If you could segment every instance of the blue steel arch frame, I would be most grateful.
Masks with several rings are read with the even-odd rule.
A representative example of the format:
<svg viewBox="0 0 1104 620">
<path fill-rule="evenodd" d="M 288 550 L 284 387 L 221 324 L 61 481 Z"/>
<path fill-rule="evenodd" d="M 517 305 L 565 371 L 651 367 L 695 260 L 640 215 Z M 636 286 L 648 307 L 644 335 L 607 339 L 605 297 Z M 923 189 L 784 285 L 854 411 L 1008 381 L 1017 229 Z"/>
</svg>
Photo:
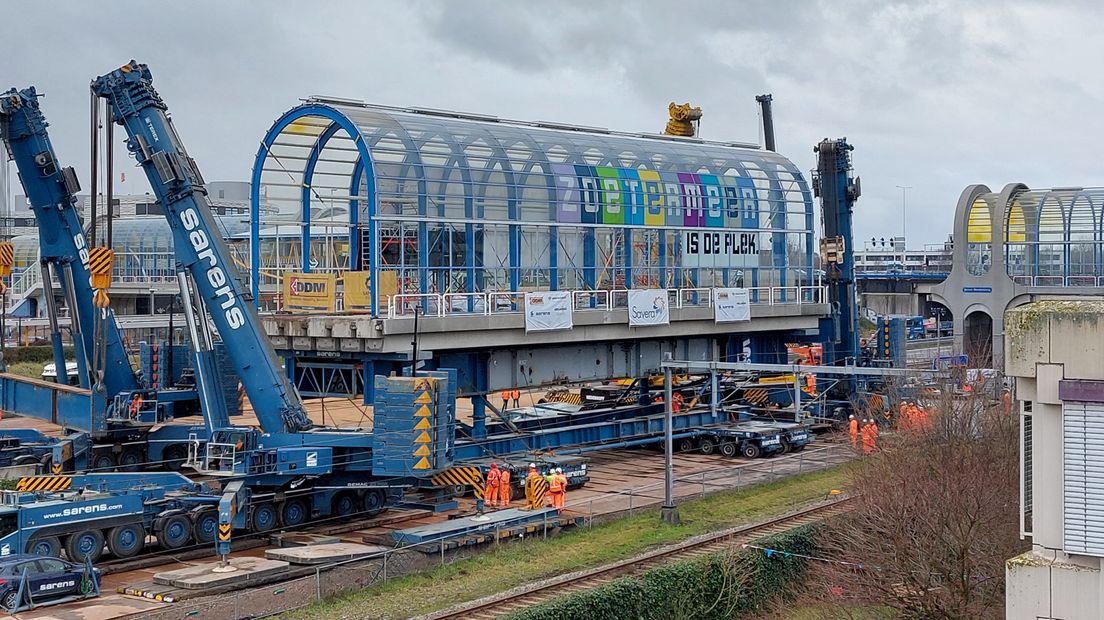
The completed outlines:
<svg viewBox="0 0 1104 620">
<path fill-rule="evenodd" d="M 552 169 L 556 163 L 578 167 L 619 167 L 634 173 L 640 170 L 694 175 L 727 176 L 734 170 L 754 185 L 758 210 L 758 233 L 769 242 L 771 261 L 762 263 L 766 248 L 759 248 L 760 261 L 751 270 L 751 286 L 756 286 L 761 269 L 775 267 L 775 285 L 788 286 L 787 271 L 804 268 L 811 284 L 813 269 L 813 208 L 807 182 L 793 163 L 770 152 L 718 152 L 719 143 L 676 142 L 664 139 L 639 140 L 622 133 L 605 141 L 605 136 L 575 131 L 532 132 L 518 125 L 483 125 L 466 121 L 465 135 L 432 130 L 440 115 L 419 116 L 420 126 L 410 121 L 411 111 L 356 104 L 355 110 L 341 103 L 311 101 L 285 112 L 269 129 L 258 151 L 252 175 L 250 244 L 252 292 L 260 302 L 260 195 L 264 165 L 277 138 L 296 121 L 308 117 L 330 122 L 317 134 L 304 163 L 299 196 L 303 271 L 310 271 L 311 201 L 315 168 L 331 140 L 343 131 L 355 143 L 357 152 L 347 184 L 349 212 L 351 268 L 361 267 L 361 222 L 367 218 L 367 240 L 372 245 L 368 262 L 373 282 L 379 282 L 379 171 L 373 149 L 384 136 L 401 141 L 405 152 L 400 170 L 388 179 L 398 186 L 406 185 L 410 170 L 417 176 L 418 241 L 428 243 L 429 196 L 433 183 L 438 183 L 437 216 L 444 215 L 446 185 L 453 182 L 450 172 L 434 180 L 428 179 L 420 150 L 432 140 L 441 139 L 452 151 L 444 170 L 459 170 L 464 195 L 466 292 L 482 291 L 482 257 L 476 258 L 475 234 L 489 227 L 483 220 L 486 194 L 497 174 L 504 180 L 507 223 L 496 222 L 507 229 L 509 289 L 520 290 L 523 227 L 547 228 L 548 261 L 524 268 L 548 271 L 547 288 L 558 289 L 561 282 L 559 232 L 566 225 L 583 253 L 581 280 L 589 290 L 597 287 L 596 230 L 604 230 L 615 277 L 624 277 L 624 288 L 633 288 L 635 223 L 611 224 L 598 220 L 599 228 L 555 220 L 557 188 Z M 682 232 L 688 225 L 676 221 L 643 230 L 659 234 L 658 262 L 642 269 L 659 269 L 661 286 L 697 285 L 700 272 L 711 272 L 714 284 L 730 285 L 730 266 L 717 264 L 684 267 L 681 257 Z M 522 214 L 520 187 L 533 188 L 532 176 L 543 176 L 550 218 L 546 221 L 527 221 Z M 407 117 L 369 131 L 362 122 L 366 117 L 396 113 Z M 429 292 L 427 252 L 418 252 L 418 291 Z M 625 190 L 626 201 L 619 208 L 638 210 L 645 208 L 642 179 L 635 194 Z M 698 211 L 704 218 L 705 194 L 700 194 L 696 205 L 671 203 L 667 213 Z M 803 230 L 791 228 L 791 202 L 803 203 Z M 477 144 L 491 152 L 476 157 L 483 165 L 472 165 L 468 148 Z M 599 185 L 581 189 L 605 200 L 605 190 Z M 379 311 L 379 290 L 373 285 L 372 313 Z M 791 233 L 804 234 L 804 242 L 796 245 Z M 524 144 L 525 157 L 519 159 L 514 150 Z M 791 263 L 790 251 L 796 252 L 797 261 Z"/>
<path fill-rule="evenodd" d="M 355 161 L 366 181 L 369 213 L 369 238 L 373 238 L 375 181 L 372 156 L 365 143 L 360 129 L 344 114 L 331 106 L 317 103 L 308 103 L 289 110 L 272 125 L 261 142 L 255 161 L 251 178 L 250 223 L 250 257 L 251 289 L 255 304 L 259 303 L 260 263 L 260 191 L 263 166 L 275 141 L 288 126 L 304 117 L 319 117 L 329 119 L 333 124 L 323 132 L 313 148 L 304 170 L 302 224 L 303 270 L 309 269 L 310 193 L 308 170 L 312 173 L 326 142 L 340 129 L 344 129 L 357 146 L 360 154 Z M 357 230 L 359 215 L 358 201 L 350 199 L 349 221 L 351 233 Z M 359 235 L 350 234 L 350 253 L 353 258 L 359 255 Z M 377 300 L 373 294 L 371 311 L 374 316 L 378 311 Z M 372 280 L 376 283 L 378 274 L 372 272 Z"/>
</svg>

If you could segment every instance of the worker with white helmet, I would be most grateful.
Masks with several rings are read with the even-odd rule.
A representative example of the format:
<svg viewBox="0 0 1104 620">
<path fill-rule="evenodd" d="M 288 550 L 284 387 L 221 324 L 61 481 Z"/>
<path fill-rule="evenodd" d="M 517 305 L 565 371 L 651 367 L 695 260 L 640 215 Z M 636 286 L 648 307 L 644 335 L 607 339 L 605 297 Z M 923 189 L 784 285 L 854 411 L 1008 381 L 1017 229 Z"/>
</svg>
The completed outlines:
<svg viewBox="0 0 1104 620">
<path fill-rule="evenodd" d="M 562 511 L 564 507 L 567 487 L 567 479 L 563 474 L 561 468 L 556 468 L 553 473 L 551 482 L 548 490 L 552 500 L 552 507 L 556 508 Z"/>
</svg>

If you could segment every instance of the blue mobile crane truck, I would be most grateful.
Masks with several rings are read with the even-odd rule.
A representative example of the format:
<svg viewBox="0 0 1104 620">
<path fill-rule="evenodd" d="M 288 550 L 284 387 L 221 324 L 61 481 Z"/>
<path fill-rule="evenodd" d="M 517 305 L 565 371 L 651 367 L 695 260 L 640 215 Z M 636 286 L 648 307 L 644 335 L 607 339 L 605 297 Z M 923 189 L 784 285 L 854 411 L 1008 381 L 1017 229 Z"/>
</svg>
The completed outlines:
<svg viewBox="0 0 1104 620">
<path fill-rule="evenodd" d="M 185 459 L 189 439 L 206 435 L 203 425 L 167 424 L 176 415 L 197 413 L 199 406 L 196 390 L 172 388 L 151 390 L 132 369 L 111 309 L 94 307 L 89 265 L 91 247 L 76 209 L 79 184 L 73 168 L 61 166 L 50 140 L 35 88 L 12 89 L 0 96 L 0 137 L 14 161 L 38 225 L 42 276 L 57 377 L 54 383 L 0 372 L 0 409 L 58 424 L 66 430 L 65 438 L 47 441 L 49 450 L 27 443 L 28 453 L 13 462 L 20 464 L 37 461 L 45 472 L 135 470 L 147 464 L 181 465 Z M 70 312 L 70 331 L 76 354 L 78 387 L 69 387 L 53 284 L 55 276 Z"/>
</svg>

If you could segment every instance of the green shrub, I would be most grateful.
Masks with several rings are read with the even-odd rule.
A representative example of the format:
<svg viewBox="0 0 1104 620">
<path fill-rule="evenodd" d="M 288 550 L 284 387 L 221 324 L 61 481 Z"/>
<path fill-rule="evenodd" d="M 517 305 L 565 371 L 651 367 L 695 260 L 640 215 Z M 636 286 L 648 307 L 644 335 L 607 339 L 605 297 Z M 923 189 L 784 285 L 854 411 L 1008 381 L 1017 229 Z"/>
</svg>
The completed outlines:
<svg viewBox="0 0 1104 620">
<path fill-rule="evenodd" d="M 43 364 L 53 361 L 53 351 L 51 346 L 23 346 L 21 347 L 7 347 L 4 351 L 4 360 L 9 364 L 24 362 Z M 66 359 L 71 360 L 75 359 L 74 348 L 67 345 L 64 349 Z"/>
<path fill-rule="evenodd" d="M 758 549 L 739 549 L 696 559 L 672 563 L 652 570 L 638 577 L 626 577 L 598 587 L 554 599 L 547 603 L 518 611 L 508 616 L 508 620 L 679 620 L 685 618 L 726 620 L 754 613 L 760 616 L 774 600 L 790 596 L 792 587 L 803 580 L 806 563 L 804 559 L 784 554 L 774 554 L 770 557 Z M 809 555 L 815 552 L 815 526 L 805 526 L 780 535 L 758 541 L 758 545 L 797 554 Z"/>
</svg>

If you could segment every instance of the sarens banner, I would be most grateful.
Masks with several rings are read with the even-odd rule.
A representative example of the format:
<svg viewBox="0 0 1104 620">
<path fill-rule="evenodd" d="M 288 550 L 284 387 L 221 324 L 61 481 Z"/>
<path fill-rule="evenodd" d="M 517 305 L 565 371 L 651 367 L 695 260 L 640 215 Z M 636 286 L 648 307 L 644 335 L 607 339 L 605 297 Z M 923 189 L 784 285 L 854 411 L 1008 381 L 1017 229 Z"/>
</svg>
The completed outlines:
<svg viewBox="0 0 1104 620">
<path fill-rule="evenodd" d="M 628 293 L 628 317 L 630 326 L 668 325 L 670 320 L 668 294 L 665 289 L 630 289 Z"/>
<path fill-rule="evenodd" d="M 547 331 L 569 329 L 573 328 L 571 293 L 563 291 L 547 291 L 543 292 L 530 292 L 525 294 L 525 327 L 527 332 Z"/>
<path fill-rule="evenodd" d="M 330 312 L 336 311 L 336 274 L 325 274 L 286 272 L 283 278 L 283 289 L 284 307 L 289 310 L 300 310 Z"/>
<path fill-rule="evenodd" d="M 714 288 L 713 295 L 715 322 L 719 323 L 726 322 L 751 321 L 750 295 L 747 288 Z"/>
</svg>

